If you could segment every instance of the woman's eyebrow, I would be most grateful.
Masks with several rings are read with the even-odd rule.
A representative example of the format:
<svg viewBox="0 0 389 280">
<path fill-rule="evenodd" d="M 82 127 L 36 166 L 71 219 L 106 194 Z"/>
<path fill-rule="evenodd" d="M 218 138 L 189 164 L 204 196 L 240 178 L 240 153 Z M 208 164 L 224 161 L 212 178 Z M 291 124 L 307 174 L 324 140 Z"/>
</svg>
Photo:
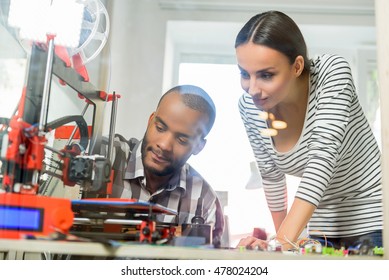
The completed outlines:
<svg viewBox="0 0 389 280">
<path fill-rule="evenodd" d="M 272 67 L 266 67 L 268 68 L 261 69 L 257 71 L 256 70 L 256 74 L 262 73 L 263 72 L 267 72 L 271 70 L 274 70 L 274 67 L 270 66 Z M 238 65 L 238 68 L 242 71 L 247 72 L 245 69 Z"/>
</svg>

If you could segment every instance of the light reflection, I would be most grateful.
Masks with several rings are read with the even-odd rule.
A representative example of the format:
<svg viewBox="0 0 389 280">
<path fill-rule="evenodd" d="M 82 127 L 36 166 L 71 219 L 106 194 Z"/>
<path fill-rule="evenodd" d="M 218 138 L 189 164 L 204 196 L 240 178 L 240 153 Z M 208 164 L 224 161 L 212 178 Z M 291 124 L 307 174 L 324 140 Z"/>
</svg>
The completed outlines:
<svg viewBox="0 0 389 280">
<path fill-rule="evenodd" d="M 278 120 L 274 120 L 273 122 L 272 120 L 272 126 L 273 128 L 278 130 L 281 129 L 285 129 L 287 127 L 287 123 L 283 121 Z"/>
<path fill-rule="evenodd" d="M 261 130 L 260 131 L 261 135 L 270 137 L 275 136 L 279 133 L 278 132 L 277 130 L 284 129 L 287 127 L 287 123 L 285 121 L 277 120 L 275 118 L 274 114 L 263 111 L 262 111 L 258 113 L 259 118 L 260 118 L 266 121 L 269 119 L 271 121 L 269 125 L 269 128 Z"/>
<path fill-rule="evenodd" d="M 276 129 L 270 128 L 266 128 L 268 129 L 264 129 L 260 131 L 260 132 L 262 136 L 266 136 L 270 137 L 275 136 L 279 133 L 278 132 Z"/>
</svg>

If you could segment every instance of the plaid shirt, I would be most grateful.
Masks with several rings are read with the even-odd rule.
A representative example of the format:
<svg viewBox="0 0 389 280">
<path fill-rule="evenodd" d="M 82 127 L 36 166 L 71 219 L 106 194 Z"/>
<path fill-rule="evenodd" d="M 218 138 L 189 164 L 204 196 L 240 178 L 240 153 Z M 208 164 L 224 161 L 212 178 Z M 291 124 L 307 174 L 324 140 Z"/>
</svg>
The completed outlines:
<svg viewBox="0 0 389 280">
<path fill-rule="evenodd" d="M 190 224 L 193 217 L 195 216 L 199 201 L 202 202 L 201 212 L 206 224 L 212 225 L 213 231 L 213 243 L 218 244 L 222 235 L 224 226 L 224 218 L 220 202 L 215 192 L 199 173 L 186 163 L 171 179 L 166 186 L 162 186 L 153 195 L 146 190 L 145 185 L 144 169 L 141 157 L 141 140 L 135 146 L 126 165 L 126 160 L 114 160 L 114 168 L 117 172 L 113 186 L 113 197 L 128 198 L 134 198 L 143 201 L 155 203 L 176 211 L 179 216 L 169 215 L 157 215 L 157 221 L 168 223 L 176 223 L 179 225 L 187 223 Z M 122 151 L 121 157 L 126 156 L 127 152 L 122 147 L 118 150 Z M 198 199 L 202 196 L 202 201 Z M 116 148 L 116 157 L 118 154 Z"/>
</svg>

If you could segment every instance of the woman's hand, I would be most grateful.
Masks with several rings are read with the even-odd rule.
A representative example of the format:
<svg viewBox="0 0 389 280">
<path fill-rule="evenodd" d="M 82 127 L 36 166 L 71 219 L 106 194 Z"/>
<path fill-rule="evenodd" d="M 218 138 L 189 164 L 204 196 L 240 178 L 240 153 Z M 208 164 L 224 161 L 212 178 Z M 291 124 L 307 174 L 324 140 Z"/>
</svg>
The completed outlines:
<svg viewBox="0 0 389 280">
<path fill-rule="evenodd" d="M 243 247 L 251 249 L 258 250 L 266 251 L 268 246 L 268 242 L 264 240 L 258 239 L 252 236 L 247 236 L 249 237 L 242 238 L 239 242 L 237 246 L 238 247 Z"/>
</svg>

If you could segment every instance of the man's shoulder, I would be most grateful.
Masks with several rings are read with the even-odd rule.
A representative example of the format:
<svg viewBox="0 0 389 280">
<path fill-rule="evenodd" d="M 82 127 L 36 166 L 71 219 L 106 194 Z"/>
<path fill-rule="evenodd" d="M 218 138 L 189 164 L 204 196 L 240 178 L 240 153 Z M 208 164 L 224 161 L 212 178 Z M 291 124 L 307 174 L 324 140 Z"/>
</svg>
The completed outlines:
<svg viewBox="0 0 389 280">
<path fill-rule="evenodd" d="M 211 186 L 205 178 L 192 166 L 188 163 L 187 163 L 182 167 L 185 168 L 187 179 L 187 180 L 189 179 L 196 182 L 196 186 L 197 185 L 201 184 L 203 188 L 207 188 L 213 191 Z"/>
<path fill-rule="evenodd" d="M 187 163 L 182 167 L 186 169 L 185 170 L 187 174 L 188 175 L 192 177 L 195 177 L 205 181 L 204 177 L 192 166 L 188 163 Z"/>
</svg>

